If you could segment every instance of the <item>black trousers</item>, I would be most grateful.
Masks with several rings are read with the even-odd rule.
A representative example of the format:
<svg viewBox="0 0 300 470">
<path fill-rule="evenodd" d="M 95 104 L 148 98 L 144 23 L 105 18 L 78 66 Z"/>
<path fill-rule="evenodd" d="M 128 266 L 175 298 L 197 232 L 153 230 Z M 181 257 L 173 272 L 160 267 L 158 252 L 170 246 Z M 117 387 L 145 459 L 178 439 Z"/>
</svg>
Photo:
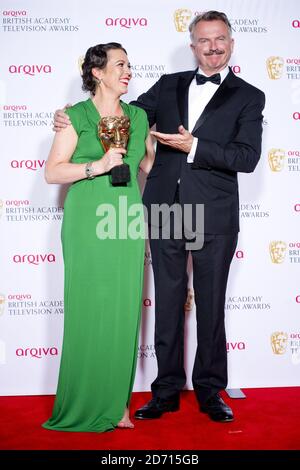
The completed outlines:
<svg viewBox="0 0 300 470">
<path fill-rule="evenodd" d="M 197 327 L 197 347 L 192 377 L 193 386 L 199 402 L 205 402 L 209 397 L 227 386 L 227 355 L 224 316 L 225 295 L 230 265 L 237 243 L 237 234 L 221 235 L 206 234 L 204 238 L 204 243 L 202 249 L 191 251 L 193 266 L 193 283 L 195 296 Z M 158 369 L 158 374 L 151 387 L 154 397 L 167 398 L 175 397 L 185 385 L 186 377 L 184 366 L 184 329 L 185 317 L 184 306 L 187 295 L 187 263 L 188 253 L 185 239 L 150 239 L 155 288 L 155 346 Z"/>
</svg>

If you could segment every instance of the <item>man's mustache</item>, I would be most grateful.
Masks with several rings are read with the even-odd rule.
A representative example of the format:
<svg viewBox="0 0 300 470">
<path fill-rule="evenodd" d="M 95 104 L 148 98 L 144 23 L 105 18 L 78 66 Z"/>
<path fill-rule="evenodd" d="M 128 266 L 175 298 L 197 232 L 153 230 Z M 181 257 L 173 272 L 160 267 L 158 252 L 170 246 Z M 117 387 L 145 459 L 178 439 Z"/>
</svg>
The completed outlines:
<svg viewBox="0 0 300 470">
<path fill-rule="evenodd" d="M 224 51 L 223 50 L 215 49 L 210 49 L 209 52 L 208 52 L 203 55 L 208 56 L 210 56 L 216 54 L 216 55 L 220 55 L 224 54 Z"/>
</svg>

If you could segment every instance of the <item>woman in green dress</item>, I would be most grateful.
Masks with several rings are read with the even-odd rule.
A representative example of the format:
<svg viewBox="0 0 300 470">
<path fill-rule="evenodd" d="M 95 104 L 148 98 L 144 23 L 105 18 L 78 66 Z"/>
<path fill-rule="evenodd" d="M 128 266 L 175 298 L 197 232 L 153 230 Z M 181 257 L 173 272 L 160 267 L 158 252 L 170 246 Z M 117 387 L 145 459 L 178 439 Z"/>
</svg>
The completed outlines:
<svg viewBox="0 0 300 470">
<path fill-rule="evenodd" d="M 91 98 L 75 105 L 67 110 L 72 124 L 56 134 L 46 166 L 45 175 L 47 182 L 59 184 L 71 183 L 65 202 L 62 230 L 62 240 L 65 270 L 65 317 L 63 343 L 57 393 L 51 418 L 42 426 L 47 429 L 65 431 L 92 432 L 103 432 L 118 427 L 133 428 L 128 409 L 135 375 L 143 279 L 144 243 L 142 204 L 137 178 L 139 167 L 148 174 L 153 163 L 154 155 L 145 111 L 120 101 L 120 96 L 126 93 L 131 74 L 126 50 L 119 43 L 107 43 L 88 48 L 82 68 L 83 89 L 90 92 Z M 130 120 L 129 138 L 127 148 L 112 148 L 105 152 L 98 136 L 98 122 L 105 116 L 127 116 Z M 123 159 L 130 167 L 130 182 L 124 185 L 111 185 L 110 169 L 123 164 Z"/>
</svg>

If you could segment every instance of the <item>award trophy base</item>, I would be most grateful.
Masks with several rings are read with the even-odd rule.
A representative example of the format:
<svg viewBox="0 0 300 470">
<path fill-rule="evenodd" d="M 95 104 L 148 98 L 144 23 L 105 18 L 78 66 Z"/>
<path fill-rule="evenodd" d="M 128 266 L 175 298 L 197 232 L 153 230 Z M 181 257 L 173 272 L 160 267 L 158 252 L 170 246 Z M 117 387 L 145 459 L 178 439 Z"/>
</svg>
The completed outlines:
<svg viewBox="0 0 300 470">
<path fill-rule="evenodd" d="M 127 186 L 127 183 L 130 182 L 130 169 L 128 164 L 124 163 L 122 164 L 117 166 L 111 169 L 111 184 L 114 186 Z"/>
</svg>

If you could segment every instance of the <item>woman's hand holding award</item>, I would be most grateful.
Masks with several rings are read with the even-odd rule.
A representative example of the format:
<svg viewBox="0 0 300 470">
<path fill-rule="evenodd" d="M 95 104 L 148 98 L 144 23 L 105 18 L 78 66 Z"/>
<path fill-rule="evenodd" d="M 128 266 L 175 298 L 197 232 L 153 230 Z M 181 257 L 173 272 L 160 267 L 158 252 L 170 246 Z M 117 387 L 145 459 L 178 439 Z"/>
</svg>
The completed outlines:
<svg viewBox="0 0 300 470">
<path fill-rule="evenodd" d="M 103 147 L 106 152 L 111 148 L 122 148 L 126 149 L 129 137 L 130 121 L 127 116 L 107 116 L 100 119 L 98 127 L 98 135 Z M 117 186 L 119 185 L 126 186 L 130 179 L 130 169 L 129 165 L 123 162 L 122 164 L 111 169 L 111 181 L 112 185 Z"/>
</svg>

